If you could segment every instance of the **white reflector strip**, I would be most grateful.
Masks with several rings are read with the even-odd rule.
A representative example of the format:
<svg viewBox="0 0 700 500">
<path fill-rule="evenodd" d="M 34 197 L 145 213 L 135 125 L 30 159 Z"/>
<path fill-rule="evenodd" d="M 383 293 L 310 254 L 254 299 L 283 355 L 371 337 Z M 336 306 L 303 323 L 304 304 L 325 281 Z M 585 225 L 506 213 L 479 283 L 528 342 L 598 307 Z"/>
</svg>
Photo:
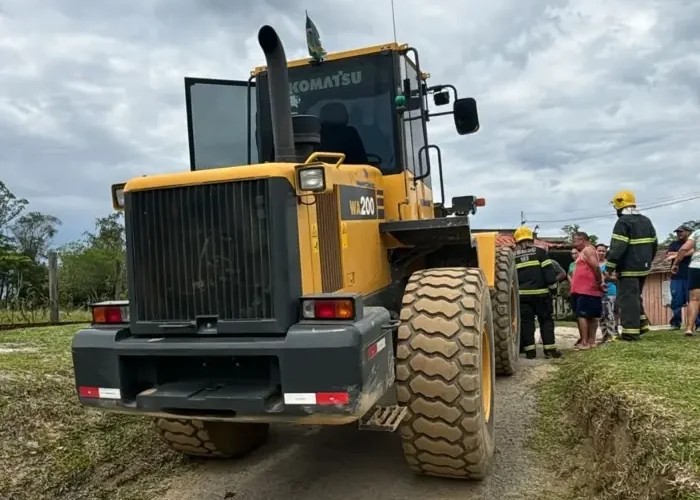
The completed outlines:
<svg viewBox="0 0 700 500">
<path fill-rule="evenodd" d="M 316 405 L 316 393 L 284 393 L 284 403 L 288 405 Z"/>
<path fill-rule="evenodd" d="M 377 353 L 382 351 L 386 346 L 386 340 L 387 339 L 383 338 L 376 343 L 377 347 Z"/>
<path fill-rule="evenodd" d="M 116 388 L 98 388 L 98 392 L 99 398 L 104 399 L 121 399 L 120 389 Z"/>
</svg>

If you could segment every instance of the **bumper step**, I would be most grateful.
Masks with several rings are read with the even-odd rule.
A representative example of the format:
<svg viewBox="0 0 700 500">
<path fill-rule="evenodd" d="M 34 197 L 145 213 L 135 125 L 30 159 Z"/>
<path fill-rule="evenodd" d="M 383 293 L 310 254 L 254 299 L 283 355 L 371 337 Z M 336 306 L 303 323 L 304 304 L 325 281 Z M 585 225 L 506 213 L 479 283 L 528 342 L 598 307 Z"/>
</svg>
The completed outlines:
<svg viewBox="0 0 700 500">
<path fill-rule="evenodd" d="M 391 432 L 395 431 L 407 412 L 407 408 L 399 405 L 379 406 L 378 404 L 359 421 L 359 430 L 367 430 Z"/>
<path fill-rule="evenodd" d="M 136 398 L 136 406 L 141 409 L 149 411 L 186 410 L 198 410 L 244 412 L 264 412 L 282 398 L 278 387 L 241 385 L 234 382 L 218 381 L 193 381 L 168 383 L 141 392 Z"/>
</svg>

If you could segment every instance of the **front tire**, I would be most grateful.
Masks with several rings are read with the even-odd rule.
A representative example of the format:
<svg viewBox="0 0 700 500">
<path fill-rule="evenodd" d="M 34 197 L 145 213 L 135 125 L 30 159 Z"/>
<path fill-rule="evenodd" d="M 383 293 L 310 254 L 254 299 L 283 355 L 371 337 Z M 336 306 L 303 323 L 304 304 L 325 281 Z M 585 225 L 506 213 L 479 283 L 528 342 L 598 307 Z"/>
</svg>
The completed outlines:
<svg viewBox="0 0 700 500">
<path fill-rule="evenodd" d="M 269 433 L 269 424 L 259 423 L 246 423 L 179 419 L 157 418 L 155 424 L 159 433 L 172 449 L 181 453 L 191 456 L 219 458 L 237 458 L 245 456 L 263 444 L 267 440 Z"/>
<path fill-rule="evenodd" d="M 495 384 L 494 327 L 489 289 L 483 271 L 478 269 L 454 267 L 422 270 L 412 274 L 405 290 L 398 334 L 396 375 L 397 400 L 409 410 L 399 427 L 405 458 L 410 468 L 416 472 L 436 476 L 466 479 L 482 479 L 488 474 L 494 450 L 493 405 L 493 389 Z"/>
<path fill-rule="evenodd" d="M 520 315 L 519 288 L 517 272 L 515 265 L 515 256 L 512 249 L 505 247 L 497 248 L 496 256 L 495 277 L 494 286 L 491 290 L 491 299 L 493 310 L 493 314 L 495 345 L 496 375 L 512 376 L 516 371 L 519 360 L 520 338 Z"/>
</svg>

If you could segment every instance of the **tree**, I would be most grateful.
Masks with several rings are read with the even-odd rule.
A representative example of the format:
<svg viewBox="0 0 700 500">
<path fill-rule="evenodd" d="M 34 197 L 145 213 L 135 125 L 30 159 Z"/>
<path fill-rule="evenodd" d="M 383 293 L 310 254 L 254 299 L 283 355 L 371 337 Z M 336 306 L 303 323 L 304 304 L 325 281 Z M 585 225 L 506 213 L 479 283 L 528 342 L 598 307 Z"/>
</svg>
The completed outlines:
<svg viewBox="0 0 700 500">
<path fill-rule="evenodd" d="M 581 231 L 580 225 L 576 224 L 569 224 L 562 227 L 561 230 L 566 236 L 568 242 L 573 244 L 573 239 L 574 233 Z M 590 242 L 594 245 L 598 245 L 598 239 L 597 235 L 589 233 Z"/>
<path fill-rule="evenodd" d="M 0 233 L 4 234 L 8 229 L 9 224 L 24 211 L 28 203 L 27 199 L 19 198 L 13 194 L 4 182 L 0 181 Z"/>
<path fill-rule="evenodd" d="M 75 305 L 84 305 L 101 300 L 111 300 L 125 298 L 126 290 L 125 247 L 125 234 L 120 212 L 96 219 L 94 232 L 86 232 L 84 240 L 71 243 L 60 250 L 61 265 L 59 271 L 59 282 L 61 283 L 62 301 Z"/>
<path fill-rule="evenodd" d="M 10 232 L 19 252 L 23 253 L 35 262 L 38 262 L 40 258 L 47 258 L 48 248 L 56 234 L 61 222 L 58 218 L 38 212 L 32 211 L 18 217 L 14 223 L 10 226 Z"/>
<path fill-rule="evenodd" d="M 700 229 L 700 220 L 691 220 L 685 221 L 682 225 L 689 226 L 692 230 L 696 230 Z M 660 244 L 663 246 L 668 246 L 672 242 L 677 239 L 675 233 L 669 233 L 665 240 Z"/>
</svg>

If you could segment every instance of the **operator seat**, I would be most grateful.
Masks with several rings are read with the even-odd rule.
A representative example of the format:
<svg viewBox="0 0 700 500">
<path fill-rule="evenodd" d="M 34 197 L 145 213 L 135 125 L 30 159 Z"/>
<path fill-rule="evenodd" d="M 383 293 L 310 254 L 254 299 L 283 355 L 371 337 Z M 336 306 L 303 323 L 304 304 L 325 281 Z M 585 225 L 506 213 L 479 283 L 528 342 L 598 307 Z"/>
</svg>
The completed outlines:
<svg viewBox="0 0 700 500">
<path fill-rule="evenodd" d="M 368 159 L 366 149 L 358 132 L 353 126 L 349 125 L 349 115 L 347 109 L 343 103 L 337 102 L 333 102 L 324 105 L 321 109 L 319 118 L 321 126 L 321 136 L 320 151 L 342 153 L 346 156 L 345 163 L 352 164 L 368 164 Z"/>
</svg>

